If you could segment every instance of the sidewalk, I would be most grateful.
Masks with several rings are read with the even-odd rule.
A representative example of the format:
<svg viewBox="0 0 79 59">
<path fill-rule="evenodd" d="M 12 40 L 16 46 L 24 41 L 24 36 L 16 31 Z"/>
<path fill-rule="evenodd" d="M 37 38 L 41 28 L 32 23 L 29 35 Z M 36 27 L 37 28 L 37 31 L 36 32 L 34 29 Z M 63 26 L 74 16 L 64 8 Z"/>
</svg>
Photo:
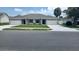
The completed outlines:
<svg viewBox="0 0 79 59">
<path fill-rule="evenodd" d="M 17 26 L 15 25 L 3 25 L 1 26 L 0 27 L 0 31 L 1 31 L 5 28 L 10 28 L 14 26 Z"/>
<path fill-rule="evenodd" d="M 53 31 L 74 31 L 79 32 L 79 30 L 77 30 L 73 28 L 69 28 L 58 25 L 48 25 L 48 28 L 49 26 L 52 30 Z"/>
</svg>

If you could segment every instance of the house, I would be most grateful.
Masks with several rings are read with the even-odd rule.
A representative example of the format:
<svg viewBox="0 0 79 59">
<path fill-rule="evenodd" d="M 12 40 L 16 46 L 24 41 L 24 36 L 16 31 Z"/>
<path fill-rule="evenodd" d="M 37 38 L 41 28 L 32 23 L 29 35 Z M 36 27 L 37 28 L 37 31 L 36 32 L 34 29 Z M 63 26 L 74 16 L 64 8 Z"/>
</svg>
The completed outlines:
<svg viewBox="0 0 79 59">
<path fill-rule="evenodd" d="M 34 23 L 41 24 L 54 25 L 58 24 L 57 23 L 57 18 L 52 16 L 40 14 L 29 14 L 21 16 L 22 15 L 13 16 L 9 16 L 5 13 L 0 13 L 0 24 L 6 24 L 15 25 L 28 24 Z M 65 23 L 70 20 L 72 19 L 64 18 L 60 20 L 59 21 L 60 24 Z"/>
<path fill-rule="evenodd" d="M 7 14 L 5 13 L 0 13 L 0 24 L 8 24 L 9 22 L 9 18 Z"/>
<path fill-rule="evenodd" d="M 58 24 L 57 23 L 57 18 L 52 16 L 40 14 L 29 14 L 21 16 L 22 15 L 13 16 L 9 16 L 5 13 L 0 13 L 0 24 L 6 24 L 15 25 L 28 24 L 34 23 L 41 24 L 54 25 Z M 59 20 L 59 24 L 66 23 L 67 21 L 71 21 L 72 20 L 67 18 L 63 18 Z"/>
<path fill-rule="evenodd" d="M 11 25 L 15 25 L 26 24 L 36 23 L 41 24 L 46 24 L 50 25 L 57 24 L 57 20 L 56 22 L 57 18 L 52 16 L 40 14 L 26 14 L 28 15 L 24 15 L 22 16 L 20 15 L 12 17 L 9 17 L 10 23 Z"/>
</svg>

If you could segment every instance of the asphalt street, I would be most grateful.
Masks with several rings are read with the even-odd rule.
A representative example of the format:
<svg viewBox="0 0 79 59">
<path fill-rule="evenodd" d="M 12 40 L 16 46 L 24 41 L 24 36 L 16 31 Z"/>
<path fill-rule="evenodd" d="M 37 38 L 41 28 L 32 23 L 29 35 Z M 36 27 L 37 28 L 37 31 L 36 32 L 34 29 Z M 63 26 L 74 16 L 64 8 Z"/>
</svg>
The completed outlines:
<svg viewBox="0 0 79 59">
<path fill-rule="evenodd" d="M 3 30 L 5 31 L 1 31 L 0 34 L 0 51 L 79 51 L 79 32 L 61 32 L 47 31 L 17 31 L 13 30 L 15 31 L 11 30 L 12 31 L 8 30 Z"/>
</svg>

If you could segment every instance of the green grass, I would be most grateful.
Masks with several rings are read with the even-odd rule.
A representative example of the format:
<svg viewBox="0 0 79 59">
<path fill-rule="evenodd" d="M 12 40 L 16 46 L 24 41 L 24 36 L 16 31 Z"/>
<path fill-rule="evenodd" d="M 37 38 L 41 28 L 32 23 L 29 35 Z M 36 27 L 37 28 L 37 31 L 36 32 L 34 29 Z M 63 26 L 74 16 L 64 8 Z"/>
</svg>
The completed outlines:
<svg viewBox="0 0 79 59">
<path fill-rule="evenodd" d="M 77 30 L 79 30 L 78 28 Z"/>
<path fill-rule="evenodd" d="M 52 30 L 46 25 L 42 25 L 44 24 L 40 25 L 42 24 L 26 24 L 22 25 L 16 26 L 15 27 L 3 29 L 6 30 L 31 30 L 29 31 L 33 30 L 32 31 L 36 30 L 41 31 L 45 31 Z"/>
<path fill-rule="evenodd" d="M 72 28 L 79 28 L 79 25 L 73 26 L 75 25 L 69 26 L 68 26 L 64 24 L 62 24 L 62 26 Z"/>
<path fill-rule="evenodd" d="M 3 30 L 22 30 L 33 31 L 47 31 L 52 29 L 20 29 L 16 28 L 16 29 L 11 28 L 7 28 Z"/>
<path fill-rule="evenodd" d="M 50 28 L 46 25 L 36 24 L 23 24 L 25 25 L 20 25 L 15 27 L 20 27 L 31 28 Z"/>
<path fill-rule="evenodd" d="M 9 23 L 0 23 L 0 25 L 9 25 Z"/>
</svg>

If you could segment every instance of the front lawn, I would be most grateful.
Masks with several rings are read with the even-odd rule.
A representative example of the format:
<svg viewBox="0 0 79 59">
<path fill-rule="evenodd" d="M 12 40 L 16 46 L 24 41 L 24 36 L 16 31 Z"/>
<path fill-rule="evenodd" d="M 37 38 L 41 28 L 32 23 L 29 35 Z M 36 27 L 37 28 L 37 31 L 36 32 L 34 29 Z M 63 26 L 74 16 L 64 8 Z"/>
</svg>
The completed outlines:
<svg viewBox="0 0 79 59">
<path fill-rule="evenodd" d="M 65 24 L 60 25 L 62 26 L 70 28 L 73 28 L 77 30 L 79 30 L 79 25 L 75 25 L 74 27 L 74 25 L 68 26 Z"/>
<path fill-rule="evenodd" d="M 0 27 L 2 25 L 9 25 L 9 23 L 0 23 Z"/>
<path fill-rule="evenodd" d="M 23 24 L 25 25 L 20 25 L 15 27 L 22 27 L 25 28 L 23 27 L 28 28 L 50 28 L 46 25 L 42 25 L 44 24 L 40 25 L 42 24 Z"/>
<path fill-rule="evenodd" d="M 4 29 L 5 30 L 44 30 L 42 31 L 48 30 L 52 30 L 46 25 L 42 25 L 44 24 L 40 25 L 42 24 L 23 24 L 25 25 L 21 25 L 10 28 Z"/>
</svg>

